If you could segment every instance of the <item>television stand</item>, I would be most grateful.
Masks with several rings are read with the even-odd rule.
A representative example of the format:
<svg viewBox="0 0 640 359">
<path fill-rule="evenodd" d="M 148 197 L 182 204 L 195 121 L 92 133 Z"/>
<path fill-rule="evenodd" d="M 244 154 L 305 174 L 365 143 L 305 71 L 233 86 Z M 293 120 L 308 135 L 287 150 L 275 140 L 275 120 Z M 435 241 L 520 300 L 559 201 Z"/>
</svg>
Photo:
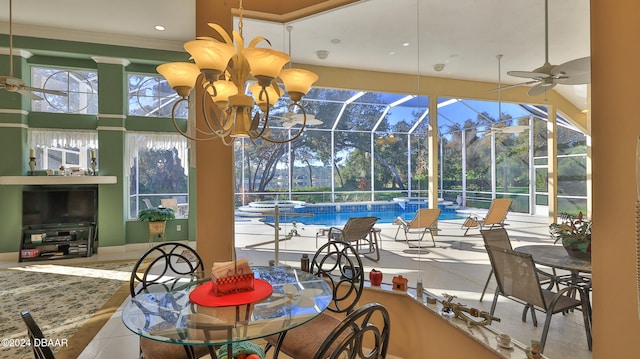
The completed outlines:
<svg viewBox="0 0 640 359">
<path fill-rule="evenodd" d="M 86 257 L 90 257 L 96 251 L 97 247 L 95 242 L 96 238 L 96 227 L 95 223 L 63 223 L 61 224 L 34 225 L 23 227 L 23 233 L 20 247 L 19 262 L 35 260 L 61 259 L 65 258 Z"/>
</svg>

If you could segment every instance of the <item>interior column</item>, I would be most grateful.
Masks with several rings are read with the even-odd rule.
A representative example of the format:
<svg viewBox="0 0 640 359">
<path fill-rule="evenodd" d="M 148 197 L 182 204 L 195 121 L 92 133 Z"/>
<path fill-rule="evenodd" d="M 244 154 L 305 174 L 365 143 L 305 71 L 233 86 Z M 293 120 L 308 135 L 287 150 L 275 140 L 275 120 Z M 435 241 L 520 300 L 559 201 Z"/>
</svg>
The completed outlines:
<svg viewBox="0 0 640 359">
<path fill-rule="evenodd" d="M 233 257 L 234 249 L 234 215 L 233 152 L 232 147 L 225 146 L 220 140 L 196 141 L 192 145 L 192 151 L 195 146 L 196 202 L 196 249 L 204 261 L 205 271 L 211 268 L 213 261 L 228 261 Z M 233 20 L 229 4 L 225 1 L 196 0 L 196 36 L 205 36 L 216 37 L 215 32 L 206 24 L 210 22 L 220 24 L 227 32 L 232 33 Z M 192 94 L 192 100 L 196 104 L 195 109 L 201 108 L 200 100 L 202 89 L 196 86 L 196 90 Z M 204 119 L 201 111 L 196 110 L 196 121 L 201 124 Z"/>
</svg>

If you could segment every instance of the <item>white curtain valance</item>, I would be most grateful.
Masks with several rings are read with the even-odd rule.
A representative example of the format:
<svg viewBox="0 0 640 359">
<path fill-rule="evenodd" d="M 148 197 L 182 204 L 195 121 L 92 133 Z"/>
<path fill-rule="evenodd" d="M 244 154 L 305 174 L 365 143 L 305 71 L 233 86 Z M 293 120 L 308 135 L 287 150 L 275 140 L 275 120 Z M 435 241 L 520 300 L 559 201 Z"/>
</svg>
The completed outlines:
<svg viewBox="0 0 640 359">
<path fill-rule="evenodd" d="M 98 149 L 98 136 L 97 131 L 81 130 L 28 129 L 28 143 L 30 147 L 69 148 L 87 148 Z"/>
<path fill-rule="evenodd" d="M 139 149 L 154 150 L 171 150 L 175 148 L 180 159 L 184 167 L 185 174 L 188 174 L 187 156 L 188 152 L 188 142 L 186 138 L 178 134 L 169 134 L 145 132 L 126 132 L 126 144 L 125 167 L 127 169 L 131 168 L 137 155 Z"/>
</svg>

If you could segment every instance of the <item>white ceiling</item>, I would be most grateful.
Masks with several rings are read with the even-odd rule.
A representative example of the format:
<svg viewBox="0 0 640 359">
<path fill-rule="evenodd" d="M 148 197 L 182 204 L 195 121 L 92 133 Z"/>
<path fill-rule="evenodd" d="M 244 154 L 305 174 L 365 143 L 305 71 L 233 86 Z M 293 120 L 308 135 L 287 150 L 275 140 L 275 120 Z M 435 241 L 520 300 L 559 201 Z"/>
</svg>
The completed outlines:
<svg viewBox="0 0 640 359">
<path fill-rule="evenodd" d="M 503 54 L 500 77 L 503 85 L 519 83 L 525 80 L 508 76 L 505 72 L 513 70 L 530 71 L 543 65 L 545 58 L 544 25 L 544 0 L 364 0 L 342 8 L 285 24 L 244 19 L 244 37 L 248 39 L 260 34 L 270 40 L 273 48 L 287 52 L 289 40 L 285 25 L 292 25 L 291 40 L 291 54 L 294 62 L 320 65 L 374 70 L 493 82 L 498 82 L 498 54 Z M 13 35 L 21 35 L 180 50 L 183 42 L 194 38 L 195 0 L 13 0 Z M 549 63 L 556 65 L 590 55 L 589 0 L 549 0 Z M 559 85 L 554 89 L 581 109 L 586 108 L 587 85 Z M 8 33 L 8 18 L 9 0 L 0 0 L 0 32 Z M 316 50 L 329 50 L 329 56 L 323 60 L 317 59 Z M 432 66 L 439 63 L 445 64 L 444 71 L 436 72 Z M 167 29 L 161 32 L 154 29 L 159 23 Z"/>
</svg>

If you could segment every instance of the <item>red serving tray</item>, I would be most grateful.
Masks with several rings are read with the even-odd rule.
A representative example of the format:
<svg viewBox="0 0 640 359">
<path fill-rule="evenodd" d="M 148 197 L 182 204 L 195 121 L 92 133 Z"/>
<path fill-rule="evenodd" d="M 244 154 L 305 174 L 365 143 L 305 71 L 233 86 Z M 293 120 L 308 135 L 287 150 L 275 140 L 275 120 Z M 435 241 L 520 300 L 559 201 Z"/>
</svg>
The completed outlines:
<svg viewBox="0 0 640 359">
<path fill-rule="evenodd" d="M 210 307 L 223 307 L 244 305 L 256 302 L 266 298 L 272 294 L 273 288 L 269 283 L 261 279 L 254 279 L 254 290 L 221 296 L 215 296 L 213 289 L 213 282 L 208 282 L 195 288 L 190 294 L 189 297 L 192 303 L 199 305 Z"/>
</svg>

